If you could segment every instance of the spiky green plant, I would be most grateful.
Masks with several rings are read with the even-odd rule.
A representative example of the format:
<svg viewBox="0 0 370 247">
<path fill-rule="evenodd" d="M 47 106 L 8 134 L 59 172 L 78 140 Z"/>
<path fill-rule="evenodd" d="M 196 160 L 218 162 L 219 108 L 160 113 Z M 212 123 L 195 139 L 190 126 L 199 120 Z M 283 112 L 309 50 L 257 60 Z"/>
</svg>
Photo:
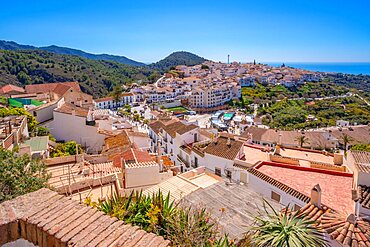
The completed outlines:
<svg viewBox="0 0 370 247">
<path fill-rule="evenodd" d="M 234 242 L 226 236 L 220 238 L 219 233 L 214 221 L 212 221 L 210 216 L 206 209 L 192 209 L 188 207 L 180 207 L 171 200 L 169 192 L 165 197 L 161 191 L 156 192 L 151 195 L 145 195 L 140 192 L 132 192 L 129 196 L 125 197 L 118 195 L 114 195 L 104 201 L 95 204 L 88 200 L 85 201 L 88 205 L 93 206 L 107 214 L 118 218 L 126 223 L 136 225 L 149 232 L 153 232 L 170 240 L 174 246 L 195 246 L 218 247 L 229 247 L 234 246 Z"/>
<path fill-rule="evenodd" d="M 252 238 L 255 245 L 259 247 L 275 246 L 280 247 L 322 247 L 327 246 L 327 242 L 323 237 L 323 232 L 316 226 L 316 222 L 308 219 L 299 211 L 290 213 L 287 206 L 283 213 L 277 212 L 266 200 L 264 203 L 264 209 L 268 217 L 259 216 L 255 218 L 255 224 L 251 229 L 253 232 Z M 266 203 L 270 209 L 269 211 L 266 207 Z"/>
</svg>

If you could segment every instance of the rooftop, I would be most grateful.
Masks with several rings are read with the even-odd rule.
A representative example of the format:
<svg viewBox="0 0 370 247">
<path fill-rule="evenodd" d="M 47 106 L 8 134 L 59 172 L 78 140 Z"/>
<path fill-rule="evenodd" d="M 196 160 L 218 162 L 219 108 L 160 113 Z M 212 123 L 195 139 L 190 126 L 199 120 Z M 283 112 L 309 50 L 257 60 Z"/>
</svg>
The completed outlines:
<svg viewBox="0 0 370 247">
<path fill-rule="evenodd" d="M 284 147 L 280 147 L 280 150 L 275 152 L 275 154 L 278 154 L 285 157 L 293 158 L 301 160 L 312 161 L 330 164 L 333 164 L 333 156 L 331 153 L 320 151 L 310 149 L 296 148 Z"/>
<path fill-rule="evenodd" d="M 80 204 L 76 201 L 58 194 L 48 189 L 40 189 L 40 190 L 18 197 L 12 200 L 4 202 L 0 205 L 0 228 L 2 232 L 0 239 L 0 245 L 22 238 L 27 240 L 38 246 L 54 246 L 58 243 L 64 246 L 69 246 L 73 245 L 80 246 L 157 246 L 169 246 L 170 242 L 152 233 L 148 233 L 135 226 L 126 225 L 115 217 L 111 217 L 91 207 Z"/>
<path fill-rule="evenodd" d="M 6 94 L 13 91 L 16 91 L 20 93 L 24 93 L 26 91 L 21 87 L 20 87 L 13 85 L 9 84 L 7 85 L 6 85 L 0 88 L 0 94 Z"/>
<path fill-rule="evenodd" d="M 315 220 L 319 228 L 327 232 L 330 238 L 336 242 L 341 246 L 349 246 L 370 247 L 370 222 L 366 220 L 359 217 L 357 219 L 353 214 L 347 215 L 340 214 L 329 209 L 325 207 L 320 208 L 308 202 L 300 211 L 300 215 L 305 215 L 305 219 Z"/>
<path fill-rule="evenodd" d="M 370 152 L 363 151 L 359 151 L 351 150 L 350 152 L 354 159 L 355 165 L 359 171 L 366 173 L 370 173 Z"/>
<path fill-rule="evenodd" d="M 360 185 L 358 189 L 359 195 L 359 201 L 363 207 L 370 209 L 370 186 L 362 185 Z"/>
<path fill-rule="evenodd" d="M 256 216 L 260 215 L 263 211 L 263 197 L 246 186 L 236 184 L 230 185 L 226 185 L 224 181 L 221 181 L 202 189 L 197 190 L 187 195 L 183 198 L 182 203 L 186 205 L 190 205 L 194 207 L 206 207 L 217 221 L 220 226 L 221 233 L 227 233 L 232 238 L 241 238 L 243 235 L 253 223 Z M 270 200 L 267 201 L 278 210 L 281 210 L 282 206 Z"/>
<path fill-rule="evenodd" d="M 319 184 L 322 190 L 322 203 L 327 206 L 339 212 L 342 212 L 348 214 L 353 212 L 354 208 L 352 198 L 352 185 L 353 179 L 352 174 L 317 169 L 270 162 L 263 162 L 254 168 L 253 168 L 266 175 L 269 177 L 273 178 L 289 187 L 294 189 L 302 193 L 308 197 L 310 197 L 312 188 L 317 184 Z"/>
<path fill-rule="evenodd" d="M 54 91 L 54 90 L 57 86 L 61 84 L 66 86 L 71 87 L 77 91 L 81 91 L 80 87 L 78 82 L 56 82 L 52 83 L 36 84 L 34 84 L 25 86 L 25 89 L 27 93 L 45 93 Z"/>
<path fill-rule="evenodd" d="M 73 115 L 81 117 L 87 117 L 89 110 L 85 108 L 79 107 L 69 103 L 65 103 L 60 107 L 55 109 L 54 111 L 66 114 Z"/>
<path fill-rule="evenodd" d="M 46 150 L 48 149 L 48 145 L 49 137 L 47 136 L 35 136 L 37 137 L 32 137 L 28 140 L 25 141 L 24 144 L 30 146 L 32 151 L 33 152 Z"/>
<path fill-rule="evenodd" d="M 203 152 L 206 153 L 226 159 L 231 160 L 233 160 L 238 157 L 238 155 L 243 145 L 242 141 L 235 140 L 234 138 L 230 138 L 225 136 L 220 135 L 216 140 L 205 143 L 206 147 L 202 147 L 202 144 L 198 145 L 194 145 L 194 149 L 199 149 Z"/>
<path fill-rule="evenodd" d="M 181 135 L 194 129 L 198 128 L 198 126 L 193 124 L 184 124 L 184 123 L 180 121 L 175 121 L 177 122 L 171 123 L 162 127 L 173 139 L 176 135 L 176 133 L 180 134 Z"/>
</svg>

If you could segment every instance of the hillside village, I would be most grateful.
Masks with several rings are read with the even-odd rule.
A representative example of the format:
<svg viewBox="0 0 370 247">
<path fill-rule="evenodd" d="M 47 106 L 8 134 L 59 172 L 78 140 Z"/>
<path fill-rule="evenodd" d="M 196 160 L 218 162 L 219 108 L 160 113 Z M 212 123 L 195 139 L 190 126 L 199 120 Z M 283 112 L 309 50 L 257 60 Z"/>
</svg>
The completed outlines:
<svg viewBox="0 0 370 247">
<path fill-rule="evenodd" d="M 317 223 L 313 226 L 323 230 L 323 238 L 332 246 L 370 246 L 370 152 L 349 149 L 353 145 L 370 143 L 370 125 L 354 125 L 337 118 L 337 125 L 326 128 L 290 131 L 271 129 L 261 123 L 254 113 L 247 113 L 231 109 L 227 102 L 241 97 L 242 87 L 253 86 L 256 82 L 290 87 L 294 85 L 320 81 L 322 74 L 283 66 L 275 67 L 259 64 L 219 63 L 207 61 L 202 64 L 193 66 L 177 66 L 166 73 L 153 84 L 145 85 L 133 85 L 117 97 L 111 96 L 95 99 L 82 91 L 78 82 L 61 82 L 27 85 L 23 88 L 11 84 L 0 88 L 0 95 L 8 100 L 3 105 L 4 109 L 19 108 L 25 109 L 29 115 L 8 115 L 0 118 L 0 145 L 5 150 L 13 150 L 42 160 L 50 177 L 47 184 L 56 192 L 72 200 L 70 205 L 65 204 L 64 199 L 56 199 L 59 211 L 50 208 L 49 201 L 38 202 L 39 210 L 46 208 L 44 214 L 39 211 L 40 225 L 46 224 L 51 230 L 38 236 L 26 227 L 18 232 L 12 223 L 16 217 L 29 214 L 30 222 L 36 222 L 31 213 L 17 204 L 17 200 L 23 200 L 25 205 L 43 197 L 53 198 L 57 195 L 44 189 L 0 205 L 0 215 L 5 216 L 0 222 L 0 228 L 8 233 L 0 237 L 0 244 L 4 244 L 24 233 L 25 238 L 44 247 L 41 235 L 53 242 L 67 245 L 76 241 L 81 244 L 102 244 L 108 241 L 108 230 L 116 225 L 102 216 L 101 221 L 106 223 L 96 227 L 95 236 L 88 240 L 76 237 L 82 230 L 77 223 L 68 229 L 67 224 L 72 214 L 62 207 L 76 207 L 75 213 L 89 210 L 77 206 L 87 200 L 95 202 L 107 200 L 116 194 L 126 196 L 135 191 L 149 196 L 160 191 L 177 204 L 195 207 L 206 207 L 219 224 L 221 233 L 236 241 L 243 239 L 248 226 L 252 226 L 265 201 L 282 211 L 286 206 L 292 212 L 299 212 Z M 170 242 L 151 233 L 140 232 L 136 244 L 140 246 L 169 246 Z M 52 157 L 51 153 L 61 144 L 75 141 L 84 150 L 71 155 Z M 51 135 L 37 135 L 37 127 L 30 129 L 28 120 L 32 117 Z M 59 221 L 49 218 L 54 212 Z M 127 230 L 116 227 L 122 233 Z M 16 216 L 11 216 L 12 211 L 17 212 Z"/>
</svg>

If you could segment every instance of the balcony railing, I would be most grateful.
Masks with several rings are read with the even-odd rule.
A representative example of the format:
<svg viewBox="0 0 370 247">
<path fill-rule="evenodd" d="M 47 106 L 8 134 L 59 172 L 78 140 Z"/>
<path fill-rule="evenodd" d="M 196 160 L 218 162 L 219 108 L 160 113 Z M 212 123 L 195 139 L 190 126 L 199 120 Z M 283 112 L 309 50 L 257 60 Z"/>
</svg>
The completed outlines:
<svg viewBox="0 0 370 247">
<path fill-rule="evenodd" d="M 199 164 L 193 161 L 191 161 L 191 165 L 193 168 L 197 168 L 199 165 Z"/>
<path fill-rule="evenodd" d="M 179 155 L 177 155 L 177 158 L 179 162 L 184 164 L 185 166 L 189 168 L 190 166 L 189 162 L 187 161 Z"/>
</svg>

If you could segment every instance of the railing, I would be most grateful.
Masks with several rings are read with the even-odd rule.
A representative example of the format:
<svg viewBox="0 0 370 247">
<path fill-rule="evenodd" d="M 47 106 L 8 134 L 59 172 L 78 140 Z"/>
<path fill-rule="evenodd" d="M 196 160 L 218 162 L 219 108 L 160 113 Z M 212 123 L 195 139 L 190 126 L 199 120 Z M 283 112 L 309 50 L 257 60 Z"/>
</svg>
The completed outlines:
<svg viewBox="0 0 370 247">
<path fill-rule="evenodd" d="M 177 157 L 178 161 L 179 161 L 185 165 L 185 166 L 189 168 L 190 166 L 189 162 L 184 159 L 179 155 L 177 155 Z"/>
<path fill-rule="evenodd" d="M 193 168 L 197 168 L 199 165 L 200 164 L 193 162 L 195 161 L 191 161 L 191 165 Z"/>
</svg>

